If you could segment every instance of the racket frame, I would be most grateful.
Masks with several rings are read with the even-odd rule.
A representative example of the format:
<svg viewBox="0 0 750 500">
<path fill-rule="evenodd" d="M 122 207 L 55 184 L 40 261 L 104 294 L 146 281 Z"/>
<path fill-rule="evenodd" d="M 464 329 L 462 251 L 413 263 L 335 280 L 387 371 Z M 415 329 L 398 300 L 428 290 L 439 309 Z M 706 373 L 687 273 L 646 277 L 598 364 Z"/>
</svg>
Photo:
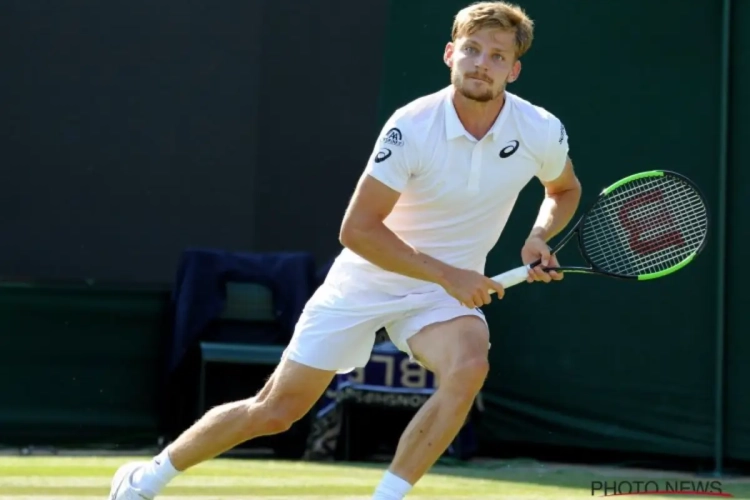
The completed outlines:
<svg viewBox="0 0 750 500">
<path fill-rule="evenodd" d="M 623 185 L 634 180 L 641 178 L 663 176 L 667 175 L 678 179 L 692 188 L 702 200 L 706 211 L 707 220 L 710 221 L 710 213 L 704 194 L 696 184 L 686 176 L 676 172 L 667 170 L 652 170 L 633 174 L 622 179 L 603 189 L 577 222 L 559 242 L 550 251 L 551 255 L 557 254 L 575 235 L 578 240 L 578 249 L 583 259 L 591 267 L 573 266 L 543 267 L 544 272 L 554 271 L 565 273 L 577 273 L 601 275 L 622 280 L 635 281 L 642 281 L 659 278 L 675 272 L 688 264 L 703 251 L 707 243 L 710 224 L 707 223 L 706 233 L 698 248 L 679 263 L 665 270 L 638 276 L 623 275 L 606 271 L 596 266 L 587 255 L 583 244 L 581 228 L 591 215 L 594 207 L 611 192 Z M 526 265 L 527 269 L 535 268 L 541 264 L 541 259 Z"/>
</svg>

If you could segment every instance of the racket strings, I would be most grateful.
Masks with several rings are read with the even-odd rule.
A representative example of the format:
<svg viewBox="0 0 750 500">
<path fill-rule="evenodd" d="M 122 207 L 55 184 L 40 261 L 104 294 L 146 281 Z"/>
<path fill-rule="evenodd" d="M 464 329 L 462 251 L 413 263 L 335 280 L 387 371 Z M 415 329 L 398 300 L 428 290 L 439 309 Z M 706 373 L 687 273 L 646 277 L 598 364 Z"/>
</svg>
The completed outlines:
<svg viewBox="0 0 750 500">
<path fill-rule="evenodd" d="M 676 178 L 666 175 L 658 177 L 645 177 L 628 182 L 601 199 L 588 216 L 582 228 L 581 239 L 583 250 L 594 265 L 605 271 L 625 276 L 636 276 L 663 271 L 678 264 L 697 250 L 706 236 L 708 224 L 706 207 L 701 196 L 688 184 Z"/>
</svg>

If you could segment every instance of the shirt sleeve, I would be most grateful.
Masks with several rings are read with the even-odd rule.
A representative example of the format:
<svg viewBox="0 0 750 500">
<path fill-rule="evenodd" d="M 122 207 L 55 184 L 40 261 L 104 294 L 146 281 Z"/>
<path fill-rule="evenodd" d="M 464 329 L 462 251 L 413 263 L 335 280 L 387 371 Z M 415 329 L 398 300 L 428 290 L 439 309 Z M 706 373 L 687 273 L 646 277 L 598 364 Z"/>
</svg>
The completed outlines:
<svg viewBox="0 0 750 500">
<path fill-rule="evenodd" d="M 409 133 L 408 127 L 393 115 L 382 129 L 368 161 L 365 172 L 398 192 L 403 192 L 406 188 L 408 182 L 416 173 L 416 159 L 414 139 Z"/>
<path fill-rule="evenodd" d="M 548 129 L 546 153 L 542 164 L 537 176 L 541 181 L 548 182 L 553 180 L 560 176 L 564 169 L 567 159 L 569 151 L 568 134 L 562 122 L 554 116 L 551 116 Z"/>
</svg>

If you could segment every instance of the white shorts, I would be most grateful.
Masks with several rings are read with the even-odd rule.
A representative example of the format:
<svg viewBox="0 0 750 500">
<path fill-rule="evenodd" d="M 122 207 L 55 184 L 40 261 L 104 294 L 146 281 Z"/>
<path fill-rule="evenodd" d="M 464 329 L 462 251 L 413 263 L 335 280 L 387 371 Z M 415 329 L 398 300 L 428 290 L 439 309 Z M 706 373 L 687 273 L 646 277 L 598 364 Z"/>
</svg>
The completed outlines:
<svg viewBox="0 0 750 500">
<path fill-rule="evenodd" d="M 465 307 L 441 288 L 401 296 L 397 296 L 377 291 L 349 290 L 344 294 L 334 285 L 324 283 L 309 300 L 300 317 L 285 355 L 293 361 L 315 368 L 346 373 L 366 365 L 370 358 L 377 331 L 384 327 L 394 345 L 414 359 L 406 341 L 426 326 L 462 316 L 477 316 L 487 323 L 480 309 Z"/>
</svg>

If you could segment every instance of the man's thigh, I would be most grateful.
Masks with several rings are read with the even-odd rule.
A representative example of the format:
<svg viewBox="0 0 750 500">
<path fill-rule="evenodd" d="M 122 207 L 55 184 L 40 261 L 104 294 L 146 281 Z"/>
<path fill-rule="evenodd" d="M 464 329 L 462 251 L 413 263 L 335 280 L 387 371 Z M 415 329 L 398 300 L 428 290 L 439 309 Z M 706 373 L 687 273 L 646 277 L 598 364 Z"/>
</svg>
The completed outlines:
<svg viewBox="0 0 750 500">
<path fill-rule="evenodd" d="M 259 403 L 275 406 L 277 410 L 286 411 L 291 420 L 301 418 L 320 398 L 330 384 L 335 375 L 335 371 L 329 370 L 323 370 L 296 362 L 285 356 L 276 368 L 274 372 L 261 391 L 256 395 L 255 400 Z"/>
<path fill-rule="evenodd" d="M 429 324 L 407 340 L 414 359 L 439 376 L 445 373 L 451 373 L 458 367 L 467 363 L 485 362 L 488 357 L 489 345 L 489 333 L 486 323 L 477 317 L 472 315 L 456 317 L 450 320 Z"/>
<path fill-rule="evenodd" d="M 398 348 L 408 354 L 413 359 L 432 371 L 437 372 L 439 368 L 446 369 L 457 362 L 473 357 L 486 357 L 490 347 L 489 330 L 483 313 L 478 309 L 464 307 L 446 293 L 436 293 L 430 302 L 424 304 L 406 317 L 393 322 L 387 326 L 391 339 Z"/>
</svg>

